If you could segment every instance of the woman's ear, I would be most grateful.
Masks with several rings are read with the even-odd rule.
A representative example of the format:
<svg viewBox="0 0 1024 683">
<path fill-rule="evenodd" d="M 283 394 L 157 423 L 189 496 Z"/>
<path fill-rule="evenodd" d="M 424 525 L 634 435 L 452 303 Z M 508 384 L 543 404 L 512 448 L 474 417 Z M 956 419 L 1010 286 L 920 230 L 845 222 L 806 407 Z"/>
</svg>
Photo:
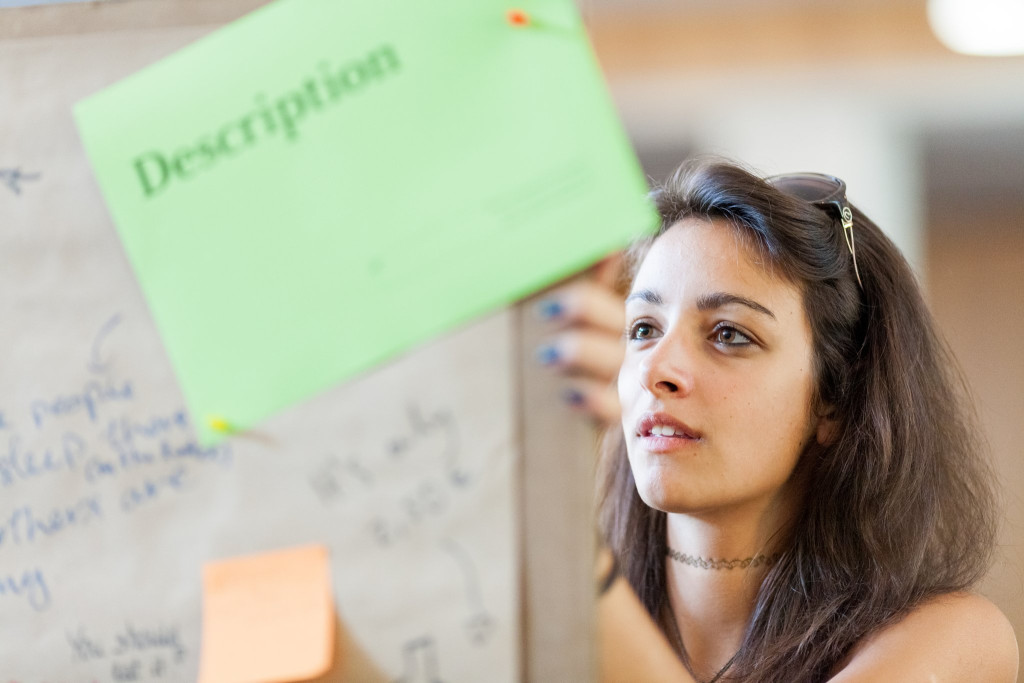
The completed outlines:
<svg viewBox="0 0 1024 683">
<path fill-rule="evenodd" d="M 819 445 L 824 446 L 828 446 L 832 444 L 838 436 L 839 422 L 832 406 L 826 406 L 824 411 L 819 416 L 816 431 L 816 440 Z"/>
</svg>

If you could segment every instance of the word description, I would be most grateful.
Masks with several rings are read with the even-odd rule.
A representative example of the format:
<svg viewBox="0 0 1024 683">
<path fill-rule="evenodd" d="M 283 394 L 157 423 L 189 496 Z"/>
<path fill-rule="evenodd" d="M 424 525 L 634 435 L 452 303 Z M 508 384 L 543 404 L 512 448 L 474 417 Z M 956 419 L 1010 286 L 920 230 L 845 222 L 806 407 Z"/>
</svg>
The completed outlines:
<svg viewBox="0 0 1024 683">
<path fill-rule="evenodd" d="M 320 112 L 400 70 L 401 65 L 395 48 L 384 44 L 360 58 L 337 65 L 320 62 L 317 75 L 305 77 L 299 85 L 270 99 L 264 94 L 254 96 L 255 107 L 245 114 L 222 125 L 213 133 L 202 136 L 190 145 L 178 148 L 172 153 L 154 150 L 139 154 L 132 163 L 144 197 L 149 198 L 166 190 L 174 180 L 188 180 L 215 165 L 218 161 L 232 157 L 279 133 L 287 142 L 294 142 L 298 137 L 299 126 L 310 114 Z"/>
</svg>

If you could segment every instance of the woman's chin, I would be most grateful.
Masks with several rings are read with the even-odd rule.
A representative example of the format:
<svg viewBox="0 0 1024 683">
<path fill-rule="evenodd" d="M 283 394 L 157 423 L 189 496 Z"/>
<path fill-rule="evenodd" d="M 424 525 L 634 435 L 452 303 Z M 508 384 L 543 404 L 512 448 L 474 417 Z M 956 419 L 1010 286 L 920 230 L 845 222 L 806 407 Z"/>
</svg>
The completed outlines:
<svg viewBox="0 0 1024 683">
<path fill-rule="evenodd" d="M 693 501 L 688 500 L 689 496 L 682 492 L 654 484 L 648 484 L 643 486 L 637 485 L 638 493 L 645 504 L 654 509 L 669 513 L 681 513 L 691 510 Z"/>
</svg>

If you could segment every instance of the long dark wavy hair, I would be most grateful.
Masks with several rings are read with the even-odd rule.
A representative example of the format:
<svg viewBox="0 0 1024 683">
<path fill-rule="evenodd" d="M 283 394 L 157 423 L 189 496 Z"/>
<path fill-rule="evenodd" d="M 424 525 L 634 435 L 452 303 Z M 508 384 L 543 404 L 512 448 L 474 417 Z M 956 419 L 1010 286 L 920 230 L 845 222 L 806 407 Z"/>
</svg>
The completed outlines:
<svg viewBox="0 0 1024 683">
<path fill-rule="evenodd" d="M 699 160 L 686 163 L 654 194 L 661 219 L 659 235 L 685 217 L 721 219 L 767 260 L 766 265 L 800 288 L 812 335 L 816 410 L 831 410 L 838 426 L 828 446 L 813 443 L 803 455 L 810 479 L 805 504 L 782 554 L 764 577 L 739 653 L 726 679 L 736 681 L 821 681 L 868 634 L 895 621 L 930 597 L 971 587 L 987 570 L 996 528 L 991 471 L 959 369 L 936 330 L 913 273 L 895 245 L 862 213 L 853 207 L 857 262 L 863 286 L 858 284 L 838 216 L 789 195 L 738 166 L 719 160 Z M 600 526 L 626 577 L 653 618 L 664 626 L 669 609 L 666 586 L 666 513 L 648 507 L 637 494 L 620 427 L 607 435 L 599 475 Z"/>
</svg>

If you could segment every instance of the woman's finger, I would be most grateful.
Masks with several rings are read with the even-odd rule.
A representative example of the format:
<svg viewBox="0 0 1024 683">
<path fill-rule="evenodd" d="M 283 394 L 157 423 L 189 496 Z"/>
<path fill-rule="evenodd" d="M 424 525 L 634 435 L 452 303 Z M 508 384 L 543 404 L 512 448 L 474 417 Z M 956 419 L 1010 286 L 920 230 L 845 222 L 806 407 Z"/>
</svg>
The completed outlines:
<svg viewBox="0 0 1024 683">
<path fill-rule="evenodd" d="M 564 393 L 564 400 L 575 410 L 590 415 L 605 426 L 617 423 L 621 418 L 621 410 L 617 392 L 613 385 L 584 378 L 574 378 Z"/>
<path fill-rule="evenodd" d="M 618 290 L 623 283 L 623 272 L 625 265 L 624 252 L 617 252 L 597 263 L 592 270 L 593 279 L 596 283 L 612 290 Z"/>
<path fill-rule="evenodd" d="M 612 335 L 605 331 L 592 328 L 573 328 L 548 338 L 536 350 L 537 359 L 540 363 L 557 371 L 569 374 L 586 374 L 599 382 L 610 383 L 616 378 L 624 355 L 624 345 L 620 335 Z"/>
<path fill-rule="evenodd" d="M 552 291 L 537 304 L 536 312 L 543 320 L 563 326 L 579 325 L 598 328 L 620 336 L 625 324 L 623 298 L 610 288 L 591 280 L 581 280 Z"/>
</svg>

